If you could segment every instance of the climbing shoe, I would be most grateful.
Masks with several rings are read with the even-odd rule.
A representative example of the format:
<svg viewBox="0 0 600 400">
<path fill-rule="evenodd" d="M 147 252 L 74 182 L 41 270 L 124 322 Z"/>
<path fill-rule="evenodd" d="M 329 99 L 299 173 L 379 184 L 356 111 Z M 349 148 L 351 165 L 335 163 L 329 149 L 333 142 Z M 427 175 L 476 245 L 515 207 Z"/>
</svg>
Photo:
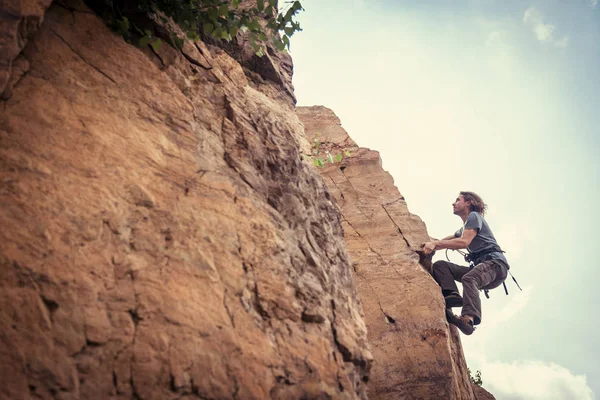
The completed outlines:
<svg viewBox="0 0 600 400">
<path fill-rule="evenodd" d="M 471 321 L 466 317 L 462 316 L 460 317 L 452 313 L 451 309 L 446 309 L 446 315 L 448 322 L 456 326 L 463 334 L 467 335 L 471 335 L 475 329 Z"/>
<path fill-rule="evenodd" d="M 462 307 L 463 305 L 463 300 L 461 296 L 457 293 L 453 293 L 449 295 L 445 297 L 444 297 L 446 305 L 446 308 Z"/>
</svg>

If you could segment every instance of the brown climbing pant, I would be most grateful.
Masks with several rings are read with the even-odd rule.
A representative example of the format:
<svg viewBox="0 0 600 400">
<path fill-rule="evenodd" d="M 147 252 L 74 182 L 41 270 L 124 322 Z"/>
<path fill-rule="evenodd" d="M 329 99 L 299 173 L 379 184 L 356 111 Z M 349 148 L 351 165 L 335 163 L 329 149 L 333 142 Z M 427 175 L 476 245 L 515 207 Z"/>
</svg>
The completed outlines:
<svg viewBox="0 0 600 400">
<path fill-rule="evenodd" d="M 436 261 L 433 265 L 433 274 L 434 278 L 441 287 L 444 297 L 453 292 L 459 293 L 455 281 L 461 282 L 463 286 L 463 302 L 462 315 L 470 315 L 474 317 L 474 325 L 478 325 L 481 321 L 481 303 L 479 295 L 479 290 L 484 289 L 490 290 L 495 288 L 502 284 L 507 276 L 508 267 L 502 260 L 487 260 L 471 268 L 444 261 Z"/>
</svg>

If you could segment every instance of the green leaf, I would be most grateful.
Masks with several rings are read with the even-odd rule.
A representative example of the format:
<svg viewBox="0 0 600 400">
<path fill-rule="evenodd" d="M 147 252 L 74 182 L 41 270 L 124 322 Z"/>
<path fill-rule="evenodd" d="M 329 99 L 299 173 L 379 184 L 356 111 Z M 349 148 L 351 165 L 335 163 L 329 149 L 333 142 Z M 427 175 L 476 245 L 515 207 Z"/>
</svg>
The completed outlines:
<svg viewBox="0 0 600 400">
<path fill-rule="evenodd" d="M 265 7 L 264 2 L 264 0 L 257 0 L 257 8 L 259 12 L 261 12 L 263 11 Z"/>
<path fill-rule="evenodd" d="M 252 49 L 256 54 L 260 49 L 260 47 L 256 42 L 254 38 L 255 37 L 251 37 L 250 41 Z"/>
<path fill-rule="evenodd" d="M 344 153 L 346 157 L 350 157 L 351 155 L 350 151 L 346 150 Z"/>
<path fill-rule="evenodd" d="M 280 50 L 282 47 L 283 45 L 284 47 L 283 43 L 278 36 L 279 35 L 274 35 L 272 38 L 272 42 L 276 49 Z"/>
<path fill-rule="evenodd" d="M 191 30 L 186 32 L 187 37 L 192 40 L 199 40 L 199 37 L 196 31 Z"/>
<path fill-rule="evenodd" d="M 274 43 L 277 50 L 281 51 L 285 49 L 285 45 L 279 38 L 275 38 Z"/>
<path fill-rule="evenodd" d="M 239 0 L 233 0 L 232 3 L 232 7 L 233 9 L 237 9 L 239 5 Z"/>
<path fill-rule="evenodd" d="M 183 43 L 184 43 L 183 39 L 177 36 L 174 36 L 173 38 L 175 46 L 177 49 L 181 49 L 183 47 Z"/>
<path fill-rule="evenodd" d="M 162 40 L 160 39 L 156 39 L 150 43 L 151 46 L 155 52 L 158 52 L 161 48 L 162 44 Z"/>
<path fill-rule="evenodd" d="M 218 39 L 222 38 L 223 30 L 221 27 L 217 27 L 212 33 L 212 37 Z"/>
<path fill-rule="evenodd" d="M 229 31 L 229 35 L 233 38 L 234 37 L 236 37 L 238 30 L 238 28 L 234 26 L 230 27 Z"/>
<path fill-rule="evenodd" d="M 215 21 L 217 19 L 219 15 L 219 11 L 214 7 L 212 7 L 208 9 L 207 14 L 210 20 Z"/>
<path fill-rule="evenodd" d="M 341 162 L 343 158 L 343 156 L 340 152 L 339 154 L 337 154 L 335 158 L 336 162 Z"/>
<path fill-rule="evenodd" d="M 323 167 L 324 165 L 325 164 L 323 159 L 319 158 L 314 158 L 314 160 L 313 161 L 315 166 L 319 167 Z"/>
<path fill-rule="evenodd" d="M 293 34 L 295 31 L 296 30 L 292 27 L 285 27 L 284 30 L 285 34 L 289 36 L 293 35 Z"/>
<path fill-rule="evenodd" d="M 260 25 L 257 19 L 255 18 L 249 22 L 248 27 L 250 30 L 255 31 L 255 32 L 260 31 Z"/>
<path fill-rule="evenodd" d="M 270 6 L 275 8 L 276 6 L 277 8 L 277 0 L 268 0 Z"/>
<path fill-rule="evenodd" d="M 143 36 L 139 41 L 139 47 L 141 48 L 145 48 L 149 43 L 151 39 L 150 36 Z"/>
<path fill-rule="evenodd" d="M 290 21 L 292 18 L 295 12 L 292 8 L 290 8 L 283 17 L 285 21 Z"/>
<path fill-rule="evenodd" d="M 227 4 L 224 4 L 219 7 L 218 12 L 219 16 L 225 17 L 227 16 L 229 12 L 229 8 Z"/>
<path fill-rule="evenodd" d="M 295 1 L 292 6 L 292 8 L 294 11 L 298 11 L 303 10 L 303 8 L 300 2 L 301 1 Z"/>
<path fill-rule="evenodd" d="M 127 17 L 123 17 L 119 20 L 117 20 L 117 26 L 120 33 L 127 33 L 129 30 L 130 26 L 129 21 Z"/>
<path fill-rule="evenodd" d="M 204 33 L 208 35 L 211 35 L 215 29 L 214 25 L 210 23 L 206 23 L 205 25 L 204 23 Z"/>
<path fill-rule="evenodd" d="M 334 160 L 332 155 L 328 152 L 327 155 L 327 159 L 330 163 L 334 163 Z"/>
<path fill-rule="evenodd" d="M 289 37 L 286 35 L 284 35 L 282 39 L 283 39 L 283 42 L 285 46 L 289 49 L 290 45 Z"/>
</svg>

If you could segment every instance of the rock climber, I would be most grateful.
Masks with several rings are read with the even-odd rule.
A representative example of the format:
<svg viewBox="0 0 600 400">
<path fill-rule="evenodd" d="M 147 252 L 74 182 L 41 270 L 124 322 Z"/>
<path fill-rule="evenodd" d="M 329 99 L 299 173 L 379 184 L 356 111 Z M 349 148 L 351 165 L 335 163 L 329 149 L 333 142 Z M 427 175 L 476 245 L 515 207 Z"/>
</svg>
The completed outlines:
<svg viewBox="0 0 600 400">
<path fill-rule="evenodd" d="M 465 258 L 471 263 L 471 267 L 462 266 L 446 261 L 436 261 L 433 265 L 433 274 L 434 278 L 441 288 L 446 304 L 446 314 L 449 322 L 455 325 L 466 335 L 472 334 L 476 325 L 480 324 L 482 316 L 481 309 L 481 303 L 478 291 L 482 289 L 487 291 L 497 287 L 503 283 L 507 276 L 509 265 L 488 224 L 484 218 L 487 206 L 479 196 L 473 192 L 461 191 L 453 204 L 453 213 L 461 218 L 464 224 L 457 232 L 441 240 L 436 240 L 423 243 L 423 254 L 428 255 L 436 250 L 445 249 L 457 250 L 466 248 L 469 252 Z M 462 312 L 460 317 L 453 314 L 450 309 L 454 307 L 462 307 Z M 461 282 L 463 286 L 463 294 L 461 298 L 455 281 Z"/>
</svg>

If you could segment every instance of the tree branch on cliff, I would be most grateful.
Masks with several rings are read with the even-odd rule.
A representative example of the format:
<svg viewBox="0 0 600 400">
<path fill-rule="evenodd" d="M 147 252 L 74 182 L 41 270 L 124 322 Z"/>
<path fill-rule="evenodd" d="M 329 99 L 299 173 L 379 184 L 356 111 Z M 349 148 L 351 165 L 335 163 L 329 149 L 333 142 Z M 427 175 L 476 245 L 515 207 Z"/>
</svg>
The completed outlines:
<svg viewBox="0 0 600 400">
<path fill-rule="evenodd" d="M 128 0 L 87 0 L 88 5 L 101 15 L 113 29 L 122 34 L 125 39 L 142 47 L 148 46 L 159 47 L 161 41 L 148 27 L 151 14 L 157 17 L 166 26 L 172 21 L 182 30 L 184 38 L 171 29 L 169 41 L 175 48 L 181 48 L 186 38 L 195 41 L 203 37 L 218 41 L 223 40 L 230 42 L 237 37 L 239 32 L 248 40 L 255 54 L 261 57 L 266 54 L 266 43 L 270 41 L 277 51 L 284 51 L 290 47 L 290 39 L 294 33 L 301 31 L 300 24 L 294 19 L 303 8 L 300 1 L 287 1 L 287 7 L 280 9 L 277 0 L 258 0 L 251 5 L 239 0 L 144 0 L 140 1 Z"/>
</svg>

